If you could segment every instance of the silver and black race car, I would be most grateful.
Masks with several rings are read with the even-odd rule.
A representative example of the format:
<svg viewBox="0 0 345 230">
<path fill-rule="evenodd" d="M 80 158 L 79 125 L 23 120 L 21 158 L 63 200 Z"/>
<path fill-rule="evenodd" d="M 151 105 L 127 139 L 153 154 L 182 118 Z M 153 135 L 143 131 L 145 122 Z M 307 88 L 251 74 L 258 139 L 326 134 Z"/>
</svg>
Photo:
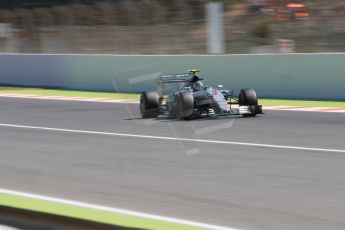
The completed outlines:
<svg viewBox="0 0 345 230">
<path fill-rule="evenodd" d="M 219 85 L 216 87 L 204 86 L 202 80 L 199 76 L 200 69 L 191 69 L 186 73 L 166 75 L 160 76 L 158 80 L 158 91 L 148 91 L 142 92 L 140 99 L 140 111 L 143 118 L 154 118 L 160 116 L 171 118 L 176 118 L 182 120 L 189 120 L 201 118 L 214 118 L 222 116 L 237 115 L 241 115 L 244 117 L 252 117 L 262 113 L 262 106 L 258 104 L 258 100 L 254 89 L 242 89 L 238 97 L 234 97 L 233 90 L 223 89 L 223 86 Z"/>
</svg>

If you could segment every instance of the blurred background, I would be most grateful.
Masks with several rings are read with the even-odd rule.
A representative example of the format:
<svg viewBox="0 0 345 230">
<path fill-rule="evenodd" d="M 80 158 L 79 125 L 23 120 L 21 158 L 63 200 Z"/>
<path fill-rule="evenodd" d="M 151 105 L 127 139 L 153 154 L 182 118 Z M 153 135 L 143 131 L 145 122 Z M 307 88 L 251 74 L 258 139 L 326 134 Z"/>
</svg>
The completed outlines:
<svg viewBox="0 0 345 230">
<path fill-rule="evenodd" d="M 0 0 L 0 52 L 5 53 L 98 53 L 121 54 L 195 54 L 218 53 L 265 53 L 288 52 L 345 52 L 345 0 L 306 0 L 302 1 L 282 0 L 230 0 L 216 1 L 194 0 L 46 0 Z M 213 51 L 208 49 L 210 37 L 215 34 L 209 26 L 218 28 L 219 33 L 213 42 L 222 43 L 220 49 Z M 208 10 L 208 5 L 216 2 L 219 7 L 209 15 Z M 210 23 L 215 12 L 219 18 Z"/>
</svg>

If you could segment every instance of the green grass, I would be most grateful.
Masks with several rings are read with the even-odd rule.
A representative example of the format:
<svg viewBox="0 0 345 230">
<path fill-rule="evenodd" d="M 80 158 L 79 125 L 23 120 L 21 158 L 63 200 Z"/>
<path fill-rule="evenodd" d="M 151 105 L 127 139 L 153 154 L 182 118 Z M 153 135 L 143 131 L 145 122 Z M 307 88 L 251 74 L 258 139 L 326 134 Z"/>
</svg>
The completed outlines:
<svg viewBox="0 0 345 230">
<path fill-rule="evenodd" d="M 31 88 L 9 87 L 0 87 L 0 93 L 4 93 L 27 94 L 41 95 L 56 96 L 61 96 L 82 97 L 104 98 L 121 99 L 139 99 L 139 94 L 127 93 L 121 93 L 105 92 L 83 91 L 72 90 L 56 89 L 51 89 Z"/>
<path fill-rule="evenodd" d="M 306 99 L 300 100 L 302 99 L 260 99 L 260 104 L 264 105 L 281 106 L 297 106 L 316 107 L 328 107 L 345 108 L 345 101 L 329 100 L 320 100 Z"/>
<path fill-rule="evenodd" d="M 0 93 L 4 93 L 29 94 L 42 95 L 57 96 L 86 97 L 101 98 L 124 99 L 132 99 L 139 100 L 139 94 L 133 93 L 125 93 L 105 92 L 83 91 L 72 90 L 54 89 L 28 88 L 12 87 L 0 87 Z M 330 107 L 345 108 L 345 101 L 337 100 L 328 100 L 306 99 L 273 99 L 261 98 L 259 103 L 263 105 L 282 106 L 296 106 L 319 107 Z"/>
<path fill-rule="evenodd" d="M 139 217 L 132 215 L 118 213 L 110 211 L 99 210 L 80 206 L 49 201 L 23 196 L 16 195 L 0 192 L 0 205 L 10 207 L 56 215 L 87 220 L 95 222 L 114 225 L 126 227 L 157 230 L 201 230 L 206 228 L 195 227 L 188 225 L 178 224 L 170 222 L 155 220 L 148 218 Z"/>
</svg>

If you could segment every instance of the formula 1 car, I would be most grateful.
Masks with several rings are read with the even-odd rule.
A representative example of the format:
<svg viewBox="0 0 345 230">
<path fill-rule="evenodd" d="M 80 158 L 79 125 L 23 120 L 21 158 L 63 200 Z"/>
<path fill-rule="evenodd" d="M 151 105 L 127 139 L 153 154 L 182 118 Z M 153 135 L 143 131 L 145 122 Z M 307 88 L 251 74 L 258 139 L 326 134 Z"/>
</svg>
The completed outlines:
<svg viewBox="0 0 345 230">
<path fill-rule="evenodd" d="M 242 89 L 238 97 L 234 97 L 233 90 L 223 89 L 222 84 L 217 87 L 204 86 L 202 82 L 203 79 L 198 76 L 200 69 L 192 69 L 187 73 L 164 75 L 158 78 L 158 91 L 143 91 L 140 98 L 140 111 L 143 118 L 154 118 L 161 116 L 183 120 L 189 120 L 201 118 L 214 118 L 222 116 L 237 115 L 241 115 L 244 117 L 252 117 L 262 113 L 262 106 L 258 104 L 256 93 L 254 89 Z"/>
</svg>

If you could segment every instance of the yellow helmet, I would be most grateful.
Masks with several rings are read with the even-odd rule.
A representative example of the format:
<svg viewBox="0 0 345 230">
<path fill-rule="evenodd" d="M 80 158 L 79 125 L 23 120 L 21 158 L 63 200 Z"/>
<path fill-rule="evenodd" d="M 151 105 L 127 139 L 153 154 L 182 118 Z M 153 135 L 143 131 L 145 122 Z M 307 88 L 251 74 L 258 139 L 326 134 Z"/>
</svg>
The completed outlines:
<svg viewBox="0 0 345 230">
<path fill-rule="evenodd" d="M 200 69 L 194 68 L 193 69 L 189 69 L 188 72 L 192 74 L 195 74 L 200 72 Z"/>
</svg>

